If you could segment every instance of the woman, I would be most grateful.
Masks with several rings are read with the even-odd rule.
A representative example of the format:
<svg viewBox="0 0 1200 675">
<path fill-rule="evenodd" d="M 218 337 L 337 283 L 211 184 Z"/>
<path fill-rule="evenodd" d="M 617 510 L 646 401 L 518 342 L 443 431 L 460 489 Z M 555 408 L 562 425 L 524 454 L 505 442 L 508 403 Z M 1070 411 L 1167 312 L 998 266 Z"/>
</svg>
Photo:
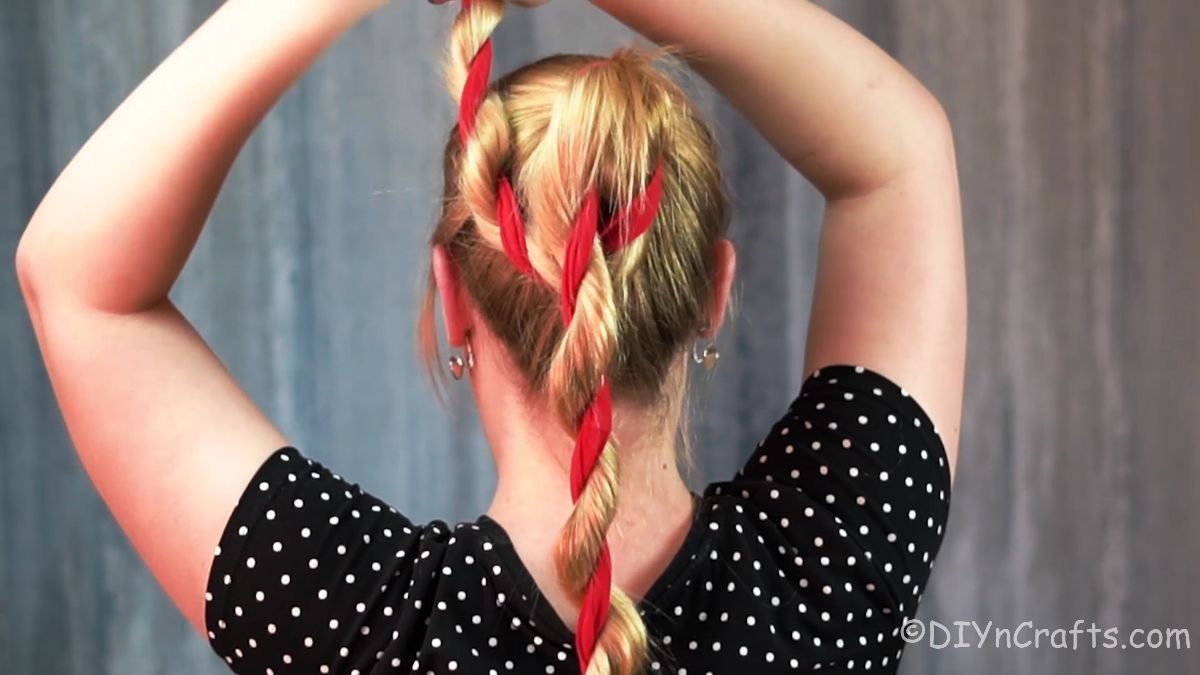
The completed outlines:
<svg viewBox="0 0 1200 675">
<path fill-rule="evenodd" d="M 107 119 L 58 178 L 33 216 L 16 255 L 21 286 L 70 435 L 92 480 L 149 567 L 186 617 L 236 672 L 737 672 L 895 670 L 903 644 L 898 627 L 915 612 L 943 535 L 958 436 L 965 348 L 965 275 L 953 147 L 947 120 L 934 98 L 898 64 L 839 20 L 802 0 L 593 0 L 597 6 L 653 40 L 677 46 L 827 198 L 802 389 L 735 477 L 691 493 L 676 470 L 675 440 L 691 341 L 717 334 L 736 267 L 734 250 L 724 235 L 729 214 L 710 132 L 680 89 L 635 51 L 603 57 L 557 56 L 531 64 L 488 86 L 489 37 L 504 9 L 498 0 L 467 2 L 452 33 L 448 77 L 461 111 L 446 149 L 445 205 L 431 241 L 431 289 L 421 326 L 432 359 L 435 297 L 452 346 L 451 372 L 470 381 L 498 470 L 497 492 L 486 514 L 473 522 L 417 524 L 302 454 L 254 405 L 167 297 L 231 164 L 255 124 L 323 49 L 385 0 L 228 0 Z"/>
</svg>

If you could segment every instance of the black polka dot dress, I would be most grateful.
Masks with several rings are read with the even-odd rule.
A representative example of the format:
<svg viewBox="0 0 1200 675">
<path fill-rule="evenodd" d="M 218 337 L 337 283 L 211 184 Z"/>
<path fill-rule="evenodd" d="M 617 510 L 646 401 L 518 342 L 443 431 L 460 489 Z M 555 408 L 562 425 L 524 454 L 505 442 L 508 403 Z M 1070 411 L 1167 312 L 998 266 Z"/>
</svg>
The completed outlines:
<svg viewBox="0 0 1200 675">
<path fill-rule="evenodd" d="M 950 486 L 945 449 L 929 417 L 907 392 L 881 374 L 859 367 L 839 364 L 813 373 L 735 478 L 710 484 L 696 497 L 696 516 L 683 545 L 639 605 L 654 643 L 647 671 L 691 675 L 793 672 L 895 672 L 904 644 L 898 631 L 904 619 L 915 614 L 942 539 L 948 513 Z M 542 597 L 501 525 L 484 515 L 472 522 L 415 524 L 393 508 L 288 446 L 267 458 L 245 490 L 222 535 L 208 582 L 205 619 L 211 646 L 235 673 L 294 673 L 385 674 L 404 673 L 580 673 L 571 631 Z"/>
</svg>

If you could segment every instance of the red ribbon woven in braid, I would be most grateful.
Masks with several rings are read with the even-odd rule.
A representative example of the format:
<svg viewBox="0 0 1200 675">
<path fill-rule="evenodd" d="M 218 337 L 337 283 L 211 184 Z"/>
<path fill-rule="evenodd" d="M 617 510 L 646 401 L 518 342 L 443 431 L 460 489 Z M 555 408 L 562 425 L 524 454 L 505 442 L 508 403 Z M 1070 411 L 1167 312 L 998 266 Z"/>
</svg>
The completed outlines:
<svg viewBox="0 0 1200 675">
<path fill-rule="evenodd" d="M 578 290 L 582 282 L 596 237 L 600 236 L 603 247 L 608 250 L 619 248 L 646 231 L 657 213 L 662 191 L 662 166 L 660 162 L 645 192 L 601 228 L 599 224 L 599 197 L 594 185 L 588 192 L 573 224 L 564 258 L 560 301 L 564 324 L 569 325 L 574 313 Z M 602 376 L 600 386 L 582 417 L 572 456 L 570 484 L 573 500 L 577 502 L 607 442 L 612 426 L 611 390 L 608 378 Z M 610 607 L 612 568 L 607 541 L 601 544 L 594 574 L 586 586 L 576 630 L 576 644 L 582 672 L 586 672 L 597 636 L 602 629 Z"/>
<path fill-rule="evenodd" d="M 506 254 L 520 271 L 531 276 L 538 276 L 528 258 L 523 226 L 515 192 L 507 177 L 501 177 L 498 187 L 497 218 L 499 222 L 502 244 Z M 460 101 L 458 115 L 458 127 L 461 143 L 465 147 L 474 128 L 476 116 L 488 89 L 493 52 L 492 41 L 489 36 L 472 59 Z M 463 0 L 462 9 L 464 13 L 470 10 L 472 0 Z"/>
<path fill-rule="evenodd" d="M 599 235 L 605 252 L 610 253 L 624 246 L 645 232 L 657 215 L 662 193 L 662 165 L 660 161 L 645 190 L 630 204 L 625 207 L 602 226 L 598 226 L 599 197 L 594 186 L 589 190 L 573 225 L 564 260 L 563 284 L 561 290 L 561 308 L 565 324 L 569 324 L 573 313 L 577 291 L 585 274 L 594 238 Z"/>
<path fill-rule="evenodd" d="M 507 256 L 520 271 L 531 276 L 539 277 L 528 258 L 525 235 L 519 206 L 515 192 L 507 177 L 501 177 L 498 189 L 497 213 L 503 248 Z"/>
<path fill-rule="evenodd" d="M 490 36 L 472 59 L 459 103 L 458 120 L 458 129 L 461 142 L 464 148 L 473 130 L 476 115 L 488 88 L 492 58 L 492 41 Z M 462 13 L 464 14 L 470 10 L 473 0 L 462 0 Z"/>
<path fill-rule="evenodd" d="M 588 191 L 572 226 L 564 256 L 562 280 L 560 291 L 560 306 L 564 325 L 569 325 L 573 316 L 578 290 L 585 274 L 597 233 L 599 201 L 597 191 L 593 188 Z"/>
<path fill-rule="evenodd" d="M 571 462 L 570 487 L 573 501 L 577 502 L 607 442 L 612 426 L 612 414 L 611 393 L 607 377 L 602 377 L 601 384 L 592 401 L 584 412 L 574 446 Z M 610 602 L 612 568 L 608 545 L 605 540 L 601 545 L 594 573 L 586 585 L 576 628 L 576 643 L 581 673 L 586 673 L 599 634 L 607 618 Z"/>
<path fill-rule="evenodd" d="M 656 217 L 660 204 L 663 186 L 663 166 L 661 160 L 657 165 L 649 183 L 642 194 L 613 217 L 599 231 L 604 250 L 610 253 L 624 246 L 645 232 Z"/>
<path fill-rule="evenodd" d="M 645 192 L 603 225 L 599 224 L 599 196 L 595 186 L 589 189 L 571 230 L 564 259 L 560 301 L 564 325 L 569 325 L 574 313 L 578 290 L 586 273 L 593 245 L 598 235 L 605 252 L 611 252 L 625 245 L 646 231 L 657 214 L 662 192 L 662 165 L 660 161 Z M 572 455 L 570 485 L 573 500 L 577 502 L 611 434 L 612 422 L 611 388 L 607 377 L 602 376 L 598 389 L 582 416 Z M 609 612 L 612 581 L 612 564 L 607 541 L 601 543 L 595 570 L 585 588 L 576 629 L 576 643 L 581 671 L 585 673 Z M 538 276 L 529 260 L 519 206 L 514 189 L 507 177 L 501 177 L 498 187 L 497 216 L 504 252 L 522 273 Z M 492 43 L 489 37 L 472 59 L 460 101 L 458 118 L 460 139 L 465 147 L 471 135 L 479 108 L 487 92 L 492 60 Z M 470 11 L 472 0 L 462 0 L 462 12 Z"/>
</svg>

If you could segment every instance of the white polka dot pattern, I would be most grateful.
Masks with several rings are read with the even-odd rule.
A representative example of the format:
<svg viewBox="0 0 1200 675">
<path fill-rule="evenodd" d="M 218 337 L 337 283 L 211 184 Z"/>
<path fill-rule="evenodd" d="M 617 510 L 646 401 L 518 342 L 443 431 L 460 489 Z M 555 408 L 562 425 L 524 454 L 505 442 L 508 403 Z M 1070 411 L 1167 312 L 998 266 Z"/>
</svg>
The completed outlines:
<svg viewBox="0 0 1200 675">
<path fill-rule="evenodd" d="M 863 368 L 839 364 L 814 373 L 734 479 L 710 484 L 696 499 L 696 517 L 685 542 L 639 606 L 654 642 L 649 671 L 688 675 L 814 671 L 895 672 L 904 645 L 897 632 L 904 618 L 915 613 L 943 536 L 949 505 L 949 475 L 944 449 L 930 419 L 911 396 L 884 376 Z M 206 622 L 212 647 L 236 673 L 578 673 L 571 632 L 548 605 L 500 525 L 486 516 L 452 526 L 440 520 L 416 526 L 396 510 L 288 446 L 275 452 L 252 478 L 226 527 L 214 556 L 206 594 Z"/>
</svg>

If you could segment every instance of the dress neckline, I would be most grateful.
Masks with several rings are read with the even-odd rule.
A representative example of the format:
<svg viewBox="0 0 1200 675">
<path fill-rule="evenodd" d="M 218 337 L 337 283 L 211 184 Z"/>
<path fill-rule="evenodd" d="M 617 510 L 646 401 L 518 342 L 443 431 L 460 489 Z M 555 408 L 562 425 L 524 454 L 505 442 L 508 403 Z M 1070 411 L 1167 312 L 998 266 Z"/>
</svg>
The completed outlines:
<svg viewBox="0 0 1200 675">
<path fill-rule="evenodd" d="M 526 565 L 518 554 L 506 528 L 487 514 L 483 514 L 474 523 L 494 545 L 493 552 L 502 559 L 506 568 L 522 593 L 528 597 L 526 602 L 530 618 L 551 638 L 573 647 L 575 636 L 574 630 L 568 627 L 551 604 L 544 601 L 544 594 Z M 683 542 L 640 601 L 636 603 L 637 610 L 647 619 L 654 615 L 660 608 L 662 598 L 694 563 L 701 558 L 711 544 L 706 536 L 709 531 L 702 521 L 705 501 L 701 495 L 690 491 L 692 498 L 692 520 Z"/>
</svg>

